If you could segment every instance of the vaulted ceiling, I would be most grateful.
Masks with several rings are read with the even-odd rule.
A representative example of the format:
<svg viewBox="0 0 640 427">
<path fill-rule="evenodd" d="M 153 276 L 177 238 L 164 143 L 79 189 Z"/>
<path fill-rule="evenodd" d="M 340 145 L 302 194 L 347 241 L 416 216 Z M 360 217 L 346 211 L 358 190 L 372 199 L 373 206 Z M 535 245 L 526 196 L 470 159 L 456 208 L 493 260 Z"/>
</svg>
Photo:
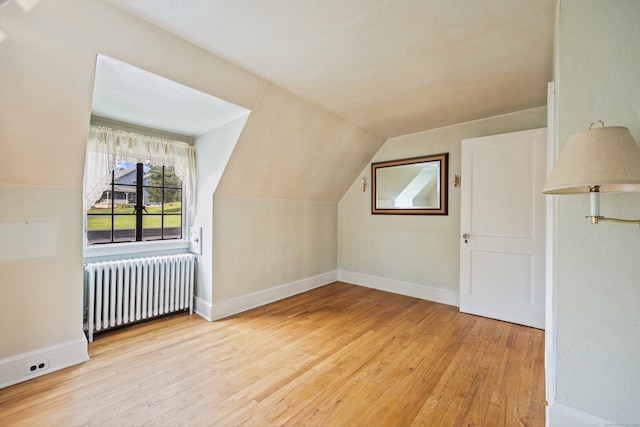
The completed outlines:
<svg viewBox="0 0 640 427">
<path fill-rule="evenodd" d="M 274 83 L 368 131 L 384 137 L 389 137 L 545 105 L 546 101 L 546 83 L 552 79 L 555 0 L 199 0 L 109 0 L 114 4 Z"/>
</svg>

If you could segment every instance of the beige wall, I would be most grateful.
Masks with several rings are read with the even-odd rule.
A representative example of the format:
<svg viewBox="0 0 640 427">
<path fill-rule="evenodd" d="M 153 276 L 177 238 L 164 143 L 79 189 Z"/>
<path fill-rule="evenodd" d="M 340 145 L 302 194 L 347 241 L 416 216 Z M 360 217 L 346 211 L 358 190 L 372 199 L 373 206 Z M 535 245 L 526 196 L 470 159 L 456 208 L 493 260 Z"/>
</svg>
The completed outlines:
<svg viewBox="0 0 640 427">
<path fill-rule="evenodd" d="M 214 199 L 213 218 L 214 241 L 213 250 L 213 304 L 256 292 L 337 270 L 337 204 L 330 202 L 238 198 L 232 198 L 215 195 Z"/>
<path fill-rule="evenodd" d="M 371 215 L 371 191 L 362 192 L 361 178 L 365 177 L 370 182 L 370 168 L 368 165 L 345 194 L 339 204 L 339 269 L 418 285 L 444 289 L 458 292 L 459 286 L 460 189 L 449 186 L 449 214 L 445 216 Z M 450 179 L 455 174 L 460 174 L 460 143 L 462 139 L 536 128 L 546 127 L 546 107 L 533 109 L 388 139 L 371 162 L 399 159 L 448 152 Z"/>
<path fill-rule="evenodd" d="M 56 243 L 55 268 L 50 269 L 53 259 L 0 260 L 0 311 L 2 318 L 0 359 L 79 337 L 82 330 L 82 228 L 81 209 L 82 181 L 96 54 L 101 53 L 253 110 L 226 170 L 225 182 L 220 184 L 225 199 L 217 203 L 215 222 L 225 218 L 231 223 L 219 225 L 221 242 L 212 244 L 222 257 L 237 256 L 232 247 L 240 241 L 247 254 L 240 263 L 226 257 L 217 262 L 221 269 L 211 291 L 216 298 L 276 285 L 301 276 L 335 269 L 335 205 L 345 189 L 383 142 L 379 137 L 367 133 L 249 73 L 116 8 L 101 0 L 40 0 L 29 10 L 23 10 L 16 1 L 0 5 L 0 94 L 0 172 L 1 198 L 0 221 L 4 224 L 42 216 L 62 233 Z M 283 249 L 299 253 L 294 256 L 274 255 L 266 261 L 260 256 L 264 251 Z M 228 230 L 240 232 L 250 227 L 256 234 L 243 234 L 241 239 L 224 237 Z M 14 185 L 27 186 L 16 198 Z M 42 308 L 41 316 L 32 316 L 36 308 Z M 290 199 L 294 202 L 275 202 L 270 199 Z"/>
<path fill-rule="evenodd" d="M 82 242 L 80 231 L 82 222 L 81 208 L 76 211 L 70 211 L 68 206 L 81 206 L 81 192 L 76 189 L 44 186 L 0 184 L 0 241 L 0 331 L 0 359 L 33 350 L 35 342 L 38 347 L 47 347 L 80 339 L 82 335 Z M 0 384 L 6 382 L 0 377 Z"/>
<path fill-rule="evenodd" d="M 337 271 L 337 203 L 349 184 L 382 144 L 382 139 L 353 126 L 335 116 L 269 84 L 265 86 L 243 130 L 214 196 L 213 219 L 213 304 L 327 273 Z"/>
<path fill-rule="evenodd" d="M 637 258 L 640 251 L 640 233 L 637 226 L 608 223 L 592 225 L 584 217 L 588 211 L 588 196 L 557 196 L 557 276 L 556 280 L 557 334 L 557 402 L 616 423 L 640 423 L 640 373 L 638 356 L 640 352 L 640 265 Z M 592 121 L 601 119 L 608 125 L 627 126 L 636 140 L 640 142 L 640 25 L 640 2 L 633 0 L 561 0 L 559 11 L 559 35 L 556 45 L 557 58 L 555 74 L 557 97 L 558 148 L 562 148 L 570 134 L 587 129 Z M 601 213 L 606 216 L 636 219 L 640 216 L 640 194 L 602 194 Z"/>
<path fill-rule="evenodd" d="M 227 164 L 250 113 L 247 113 L 197 138 L 195 142 L 197 155 L 196 160 L 196 192 L 197 204 L 192 226 L 201 228 L 201 253 L 197 259 L 198 264 L 195 294 L 197 303 L 196 307 L 199 313 L 206 318 L 210 319 L 210 309 L 203 309 L 197 306 L 204 304 L 208 307 L 212 302 L 213 226 L 213 195 L 218 186 Z"/>
<path fill-rule="evenodd" d="M 251 115 L 242 133 L 216 192 L 218 196 L 229 197 L 322 201 L 337 203 L 353 179 L 385 141 L 381 138 L 351 125 L 338 117 L 270 84 L 265 84 L 257 99 Z"/>
</svg>

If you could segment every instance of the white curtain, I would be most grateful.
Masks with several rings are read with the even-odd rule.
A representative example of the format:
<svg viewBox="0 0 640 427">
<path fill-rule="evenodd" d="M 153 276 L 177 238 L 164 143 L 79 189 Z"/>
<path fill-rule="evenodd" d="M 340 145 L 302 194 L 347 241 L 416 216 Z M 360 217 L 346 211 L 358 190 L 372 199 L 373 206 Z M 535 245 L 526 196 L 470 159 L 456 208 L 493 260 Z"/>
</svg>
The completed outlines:
<svg viewBox="0 0 640 427">
<path fill-rule="evenodd" d="M 85 213 L 100 198 L 104 191 L 108 189 L 111 179 L 111 173 L 115 167 L 117 161 L 124 161 L 136 163 L 150 163 L 156 165 L 173 166 L 176 176 L 182 181 L 189 217 L 192 221 L 195 210 L 195 148 L 187 143 L 143 135 L 91 125 L 90 127 L 85 164 L 83 209 Z"/>
</svg>

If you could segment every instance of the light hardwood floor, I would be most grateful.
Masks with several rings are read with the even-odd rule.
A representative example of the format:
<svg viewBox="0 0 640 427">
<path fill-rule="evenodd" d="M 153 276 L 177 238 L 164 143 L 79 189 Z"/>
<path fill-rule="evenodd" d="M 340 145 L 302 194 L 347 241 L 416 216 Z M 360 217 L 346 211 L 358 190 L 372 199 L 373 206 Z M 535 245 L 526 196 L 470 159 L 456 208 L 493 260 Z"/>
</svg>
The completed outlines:
<svg viewBox="0 0 640 427">
<path fill-rule="evenodd" d="M 89 362 L 0 390 L 0 426 L 460 426 L 544 426 L 543 331 L 460 313 L 457 308 L 338 282 L 216 322 L 207 322 L 195 315 L 182 314 L 98 335 L 89 348 L 91 358 Z"/>
</svg>

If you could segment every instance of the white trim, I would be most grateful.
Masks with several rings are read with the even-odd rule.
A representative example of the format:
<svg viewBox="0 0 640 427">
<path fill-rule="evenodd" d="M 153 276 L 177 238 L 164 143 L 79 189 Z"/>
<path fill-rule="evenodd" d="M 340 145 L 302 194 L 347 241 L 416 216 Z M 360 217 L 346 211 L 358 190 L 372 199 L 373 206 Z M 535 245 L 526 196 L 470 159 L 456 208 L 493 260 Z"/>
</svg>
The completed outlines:
<svg viewBox="0 0 640 427">
<path fill-rule="evenodd" d="M 189 249 L 190 245 L 189 240 L 183 239 L 179 240 L 169 240 L 155 241 L 137 242 L 119 243 L 99 245 L 88 246 L 84 248 L 83 255 L 84 260 L 91 258 L 106 256 L 116 256 L 121 255 L 124 257 L 135 254 L 146 253 L 158 251 L 179 250 Z"/>
<path fill-rule="evenodd" d="M 208 321 L 212 321 L 213 305 L 208 301 L 197 296 L 195 296 L 194 299 L 195 305 L 194 312 Z"/>
<path fill-rule="evenodd" d="M 590 414 L 568 406 L 560 404 L 555 404 L 549 407 L 549 411 L 548 422 L 550 427 L 603 427 L 619 425 L 625 425 L 610 422 Z"/>
<path fill-rule="evenodd" d="M 87 340 L 83 333 L 81 338 L 74 340 L 20 354 L 0 360 L 0 389 L 15 384 L 59 370 L 84 362 L 89 361 L 88 346 Z M 47 367 L 34 373 L 27 373 L 28 366 L 39 363 L 46 360 Z"/>
<path fill-rule="evenodd" d="M 558 209 L 556 196 L 546 196 L 546 256 L 545 319 L 545 389 L 546 399 L 550 404 L 554 404 L 556 400 L 556 318 L 555 279 L 556 270 L 555 263 Z M 556 134 L 555 86 L 554 82 L 549 82 L 547 88 L 548 109 L 547 116 L 548 127 L 547 150 L 547 171 L 550 172 L 557 157 Z M 550 427 L 550 408 L 547 407 L 546 427 Z"/>
<path fill-rule="evenodd" d="M 417 298 L 458 307 L 459 305 L 459 292 L 430 286 L 420 285 L 413 283 L 358 273 L 349 271 L 339 270 L 338 275 L 338 280 L 349 283 L 393 293 Z"/>
<path fill-rule="evenodd" d="M 337 271 L 332 271 L 327 273 L 285 284 L 246 295 L 217 302 L 211 307 L 211 315 L 208 317 L 213 320 L 217 320 L 289 297 L 300 293 L 332 283 L 336 281 L 338 276 Z M 203 317 L 208 318 L 204 314 L 198 313 Z"/>
</svg>

